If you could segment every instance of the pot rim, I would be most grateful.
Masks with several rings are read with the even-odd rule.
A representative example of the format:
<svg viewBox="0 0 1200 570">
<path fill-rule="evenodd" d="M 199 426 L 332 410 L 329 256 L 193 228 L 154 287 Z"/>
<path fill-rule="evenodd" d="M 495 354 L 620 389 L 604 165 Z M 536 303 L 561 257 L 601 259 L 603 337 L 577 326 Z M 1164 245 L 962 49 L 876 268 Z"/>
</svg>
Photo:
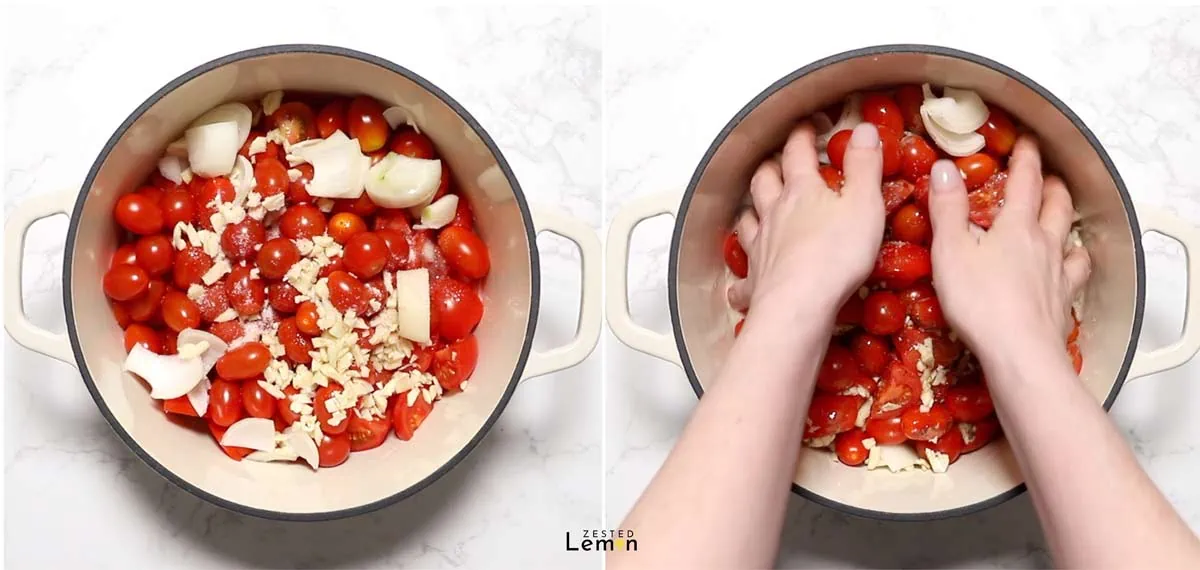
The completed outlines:
<svg viewBox="0 0 1200 570">
<path fill-rule="evenodd" d="M 506 407 L 522 375 L 530 353 L 538 316 L 540 293 L 540 265 L 531 213 L 519 183 L 499 147 L 476 119 L 457 101 L 441 89 L 415 72 L 383 58 L 348 48 L 317 44 L 280 44 L 239 51 L 204 63 L 176 77 L 145 100 L 124 120 L 105 144 L 84 181 L 71 214 L 63 261 L 63 300 L 68 334 L 77 365 L 86 386 L 102 415 L 116 434 L 135 455 L 161 476 L 195 496 L 224 509 L 261 518 L 286 521 L 324 521 L 362 515 L 396 503 L 414 495 L 432 484 L 456 466 L 472 452 L 488 433 Z M 531 280 L 530 305 L 524 340 L 516 367 L 498 404 L 479 430 L 452 458 L 424 479 L 388 497 L 359 506 L 331 511 L 298 513 L 255 508 L 228 500 L 205 491 L 178 476 L 150 456 L 120 424 L 104 401 L 85 363 L 76 328 L 72 295 L 72 260 L 80 217 L 88 193 L 99 170 L 117 143 L 137 119 L 167 94 L 200 75 L 223 66 L 254 58 L 287 53 L 302 53 L 331 55 L 354 59 L 374 65 L 402 76 L 430 92 L 459 115 L 489 149 L 511 187 L 522 218 L 529 247 Z"/>
<path fill-rule="evenodd" d="M 698 398 L 704 394 L 686 348 L 680 321 L 678 290 L 678 268 L 684 221 L 697 186 L 713 156 L 734 129 L 754 110 L 769 97 L 797 79 L 822 68 L 848 60 L 884 54 L 907 53 L 927 54 L 955 58 L 987 67 L 1021 83 L 1049 102 L 1078 129 L 1101 159 L 1117 187 L 1129 221 L 1134 244 L 1137 293 L 1131 333 L 1124 359 L 1110 392 L 1102 404 L 1107 412 L 1122 388 L 1135 353 L 1143 318 L 1145 294 L 1145 270 L 1140 228 L 1131 198 L 1117 169 L 1095 135 L 1065 103 L 1035 81 L 1011 68 L 988 58 L 954 48 L 925 44 L 885 44 L 845 51 L 813 62 L 790 73 L 773 83 L 753 98 L 722 128 L 700 161 L 683 195 L 677 215 L 671 243 L 668 271 L 668 301 L 674 335 L 682 366 Z M 1026 484 L 1022 483 L 989 499 L 952 509 L 919 513 L 897 513 L 859 508 L 820 495 L 793 482 L 792 492 L 824 506 L 856 516 L 890 521 L 925 521 L 962 516 L 997 506 L 1025 492 Z"/>
</svg>

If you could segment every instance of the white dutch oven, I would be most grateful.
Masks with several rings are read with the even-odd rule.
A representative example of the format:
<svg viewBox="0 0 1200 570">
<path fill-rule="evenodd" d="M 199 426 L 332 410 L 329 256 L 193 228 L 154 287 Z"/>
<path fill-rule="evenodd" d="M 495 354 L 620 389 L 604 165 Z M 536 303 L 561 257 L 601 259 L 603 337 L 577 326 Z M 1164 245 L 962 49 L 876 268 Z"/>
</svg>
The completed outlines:
<svg viewBox="0 0 1200 570">
<path fill-rule="evenodd" d="M 608 238 L 608 322 L 618 338 L 632 348 L 682 366 L 698 396 L 715 377 L 734 338 L 725 295 L 727 282 L 721 246 L 757 164 L 780 147 L 794 123 L 852 92 L 878 87 L 926 82 L 975 89 L 986 100 L 1000 105 L 1039 136 L 1047 164 L 1066 179 L 1082 217 L 1082 233 L 1095 267 L 1086 291 L 1080 341 L 1085 360 L 1081 381 L 1107 410 L 1125 381 L 1176 367 L 1190 359 L 1200 347 L 1200 330 L 1196 329 L 1200 290 L 1200 231 L 1166 212 L 1140 205 L 1136 211 L 1118 173 L 1097 139 L 1064 103 L 1025 76 L 993 61 L 969 53 L 933 46 L 893 45 L 846 52 L 806 66 L 776 82 L 752 100 L 721 131 L 701 161 L 683 195 L 675 193 L 648 196 L 628 205 L 613 219 Z M 794 481 L 794 490 L 806 498 L 852 514 L 895 520 L 923 520 L 964 514 L 992 507 L 1023 492 L 1025 486 L 1008 443 L 1002 440 L 961 458 L 945 475 L 920 472 L 898 474 L 845 467 L 823 452 L 804 450 Z M 1145 273 L 1141 235 L 1152 230 L 1177 239 L 1188 252 L 1188 302 L 1182 339 L 1150 353 L 1135 351 L 1143 316 Z M 662 335 L 635 325 L 628 314 L 626 267 L 630 233 L 641 220 L 666 213 L 675 217 L 667 284 L 674 336 Z"/>
<path fill-rule="evenodd" d="M 177 78 L 141 104 L 114 133 L 93 165 L 81 188 L 35 198 L 19 206 L 6 223 L 5 326 L 13 338 L 25 347 L 77 366 L 99 409 L 123 441 L 154 470 L 195 495 L 235 511 L 263 517 L 292 520 L 325 520 L 366 513 L 413 495 L 455 466 L 479 443 L 502 412 L 519 381 L 576 365 L 592 351 L 599 336 L 601 296 L 600 243 L 587 225 L 551 211 L 530 208 L 497 145 L 470 114 L 444 92 L 409 70 L 368 54 L 327 46 L 291 45 L 253 49 L 209 62 Z M 490 249 L 493 268 L 484 288 L 486 313 L 476 333 L 481 351 L 469 392 L 443 400 L 411 442 L 390 441 L 377 449 L 359 454 L 340 467 L 314 472 L 299 466 L 229 461 L 208 435 L 172 425 L 138 380 L 120 370 L 124 356 L 122 336 L 98 284 L 118 243 L 112 212 L 115 201 L 150 173 L 164 148 L 196 116 L 221 102 L 251 99 L 276 89 L 365 94 L 409 109 L 452 167 L 457 182 L 472 204 L 480 233 Z M 546 230 L 573 240 L 581 250 L 582 286 L 578 336 L 567 345 L 547 352 L 531 351 L 539 300 L 540 275 L 535 235 Z M 63 285 L 67 335 L 54 334 L 34 327 L 22 313 L 20 283 L 24 231 L 36 220 L 59 213 L 71 217 L 64 258 Z"/>
</svg>

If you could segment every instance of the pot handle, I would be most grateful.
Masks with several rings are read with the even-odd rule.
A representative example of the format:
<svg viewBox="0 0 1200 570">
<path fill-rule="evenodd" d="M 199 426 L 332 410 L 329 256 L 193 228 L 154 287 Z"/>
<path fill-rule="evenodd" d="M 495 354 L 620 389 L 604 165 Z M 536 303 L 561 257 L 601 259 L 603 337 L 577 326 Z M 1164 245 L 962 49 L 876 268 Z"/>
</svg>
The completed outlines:
<svg viewBox="0 0 1200 570">
<path fill-rule="evenodd" d="M 1178 367 L 1190 360 L 1200 349 L 1200 298 L 1200 229 L 1161 209 L 1139 205 L 1136 210 L 1143 234 L 1152 231 L 1160 233 L 1179 242 L 1185 251 L 1187 267 L 1187 285 L 1182 336 L 1173 343 L 1151 351 L 1138 351 L 1135 355 L 1128 376 L 1134 378 L 1146 376 Z"/>
<path fill-rule="evenodd" d="M 594 349 L 599 339 L 602 301 L 601 244 L 595 231 L 583 222 L 559 212 L 543 208 L 533 208 L 533 219 L 536 233 L 552 232 L 574 242 L 580 250 L 582 270 L 579 324 L 575 338 L 565 345 L 548 351 L 531 351 L 521 381 L 572 367 L 583 361 Z"/>
<path fill-rule="evenodd" d="M 679 192 L 665 192 L 640 198 L 630 203 L 620 210 L 611 222 L 607 239 L 606 310 L 609 327 L 620 341 L 635 350 L 681 366 L 681 360 L 672 336 L 653 331 L 635 323 L 630 313 L 628 298 L 628 259 L 630 238 L 635 227 L 647 219 L 664 214 L 675 216 L 679 202 Z"/>
<path fill-rule="evenodd" d="M 27 231 L 32 224 L 41 219 L 55 215 L 69 215 L 77 194 L 75 189 L 33 197 L 18 205 L 5 223 L 4 299 L 5 327 L 11 337 L 19 344 L 29 349 L 71 365 L 76 366 L 70 342 L 65 334 L 49 332 L 31 323 L 24 312 L 22 289 L 22 272 L 24 245 Z"/>
</svg>

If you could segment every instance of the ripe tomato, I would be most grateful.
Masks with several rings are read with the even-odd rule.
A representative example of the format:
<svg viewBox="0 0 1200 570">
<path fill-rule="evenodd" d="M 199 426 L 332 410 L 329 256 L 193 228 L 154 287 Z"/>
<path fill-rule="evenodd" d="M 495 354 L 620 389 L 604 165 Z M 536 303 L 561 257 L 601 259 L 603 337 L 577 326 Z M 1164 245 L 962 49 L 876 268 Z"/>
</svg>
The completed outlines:
<svg viewBox="0 0 1200 570">
<path fill-rule="evenodd" d="M 345 432 L 348 426 L 348 418 L 345 418 L 335 426 L 330 424 L 332 414 L 327 407 L 327 402 L 342 392 L 343 388 L 341 385 L 335 382 L 331 382 L 328 386 L 322 387 L 317 390 L 314 399 L 313 406 L 315 410 L 315 415 L 319 422 L 322 432 L 328 435 L 336 435 Z"/>
<path fill-rule="evenodd" d="M 209 325 L 208 332 L 220 338 L 228 344 L 232 344 L 236 340 L 244 334 L 244 327 L 238 320 L 231 320 L 218 323 L 213 323 Z"/>
<path fill-rule="evenodd" d="M 273 156 L 261 156 L 255 159 L 254 169 L 255 191 L 263 197 L 286 193 L 291 182 L 287 173 L 287 169 L 281 161 Z"/>
<path fill-rule="evenodd" d="M 350 213 L 362 217 L 372 216 L 379 210 L 379 206 L 373 202 L 368 194 L 365 192 L 355 199 L 335 199 L 334 203 L 333 213 Z"/>
<path fill-rule="evenodd" d="M 312 203 L 314 199 L 307 191 L 307 185 L 312 179 L 314 175 L 314 170 L 311 164 L 305 163 L 294 167 L 301 172 L 301 177 L 294 181 L 290 181 L 287 191 L 287 203 L 296 204 Z"/>
<path fill-rule="evenodd" d="M 363 315 L 369 308 L 369 297 L 365 288 L 361 281 L 345 271 L 338 270 L 332 272 L 328 278 L 328 287 L 330 294 L 330 301 L 339 312 L 345 313 L 352 310 L 358 315 Z"/>
<path fill-rule="evenodd" d="M 300 293 L 291 285 L 285 282 L 278 282 L 270 284 L 267 288 L 268 303 L 277 313 L 286 314 L 292 314 L 297 310 L 298 304 L 294 298 Z"/>
<path fill-rule="evenodd" d="M 893 344 L 896 352 L 902 362 L 911 369 L 916 370 L 916 364 L 921 358 L 918 346 L 924 343 L 927 339 L 931 342 L 934 362 L 935 366 L 949 367 L 958 357 L 961 352 L 961 344 L 950 340 L 939 331 L 929 331 L 913 328 L 905 328 L 893 338 Z"/>
<path fill-rule="evenodd" d="M 356 452 L 372 449 L 379 446 L 385 441 L 391 427 L 391 423 L 386 415 L 364 420 L 357 412 L 350 412 L 348 416 L 348 433 L 351 451 Z"/>
<path fill-rule="evenodd" d="M 830 165 L 819 165 L 819 173 L 826 184 L 828 188 L 836 192 L 840 192 L 844 185 L 845 180 L 842 172 Z"/>
<path fill-rule="evenodd" d="M 365 222 L 359 215 L 348 212 L 341 212 L 335 214 L 330 220 L 327 227 L 327 232 L 337 243 L 345 245 L 350 238 L 356 235 L 367 231 L 367 227 Z"/>
<path fill-rule="evenodd" d="M 877 290 L 871 292 L 864 301 L 863 318 L 863 326 L 868 332 L 878 335 L 888 335 L 899 331 L 904 326 L 905 312 L 903 301 L 894 293 L 887 290 Z"/>
<path fill-rule="evenodd" d="M 881 126 L 877 128 L 881 146 L 883 175 L 886 177 L 894 176 L 900 171 L 901 165 L 901 138 L 902 132 L 887 127 Z"/>
<path fill-rule="evenodd" d="M 849 466 L 856 466 L 861 465 L 866 462 L 869 452 L 863 442 L 866 437 L 865 431 L 856 428 L 849 431 L 839 434 L 835 440 L 834 449 L 839 460 L 843 463 Z"/>
<path fill-rule="evenodd" d="M 201 283 L 202 278 L 214 263 L 213 259 L 199 247 L 189 246 L 176 254 L 173 271 L 172 280 L 175 287 L 181 290 L 185 290 L 192 284 Z"/>
<path fill-rule="evenodd" d="M 451 267 L 464 277 L 475 280 L 484 278 L 490 272 L 490 259 L 487 247 L 479 236 L 469 229 L 451 226 L 443 229 L 438 237 L 438 245 Z"/>
<path fill-rule="evenodd" d="M 277 336 L 284 348 L 286 357 L 294 364 L 309 364 L 312 360 L 310 352 L 314 349 L 313 344 L 309 337 L 304 334 L 299 330 L 295 318 L 288 318 L 280 321 L 278 325 Z"/>
<path fill-rule="evenodd" d="M 472 332 L 482 317 L 483 311 L 482 301 L 473 287 L 449 277 L 436 280 L 431 284 L 431 331 L 436 331 L 446 342 L 462 339 Z"/>
<path fill-rule="evenodd" d="M 844 157 L 852 132 L 851 130 L 847 129 L 836 133 L 829 139 L 826 150 L 830 163 L 836 170 L 844 172 Z"/>
<path fill-rule="evenodd" d="M 146 291 L 150 281 L 150 277 L 144 269 L 136 265 L 123 264 L 115 266 L 108 270 L 103 277 L 103 290 L 108 297 L 117 301 L 126 301 L 134 298 L 142 294 Z"/>
<path fill-rule="evenodd" d="M 434 352 L 432 366 L 433 374 L 438 380 L 442 388 L 447 392 L 452 392 L 460 390 L 462 385 L 474 372 L 478 359 L 478 344 L 473 334 L 461 340 L 456 341 Z"/>
<path fill-rule="evenodd" d="M 173 229 L 179 222 L 192 223 L 195 218 L 195 208 L 190 192 L 183 189 L 166 190 L 159 201 L 164 220 L 164 229 Z"/>
<path fill-rule="evenodd" d="M 295 243 L 286 238 L 279 237 L 270 240 L 263 244 L 256 257 L 256 261 L 261 276 L 267 279 L 282 279 L 291 267 L 300 260 L 300 253 Z"/>
<path fill-rule="evenodd" d="M 183 293 L 175 290 L 169 290 L 163 295 L 161 309 L 163 321 L 172 331 L 179 332 L 189 328 L 194 329 L 199 327 L 201 322 L 201 312 L 195 303 Z"/>
<path fill-rule="evenodd" d="M 364 315 L 368 317 L 372 316 L 378 313 L 386 302 L 388 291 L 381 275 L 364 283 L 365 290 L 368 298 L 368 308 Z M 370 300 L 376 300 L 378 309 L 371 305 Z"/>
<path fill-rule="evenodd" d="M 389 147 L 392 152 L 418 159 L 436 159 L 436 152 L 429 138 L 409 127 L 401 127 L 392 137 Z"/>
<path fill-rule="evenodd" d="M 907 287 L 920 279 L 930 276 L 932 270 L 929 250 L 919 245 L 898 241 L 886 241 L 881 247 L 871 277 L 882 282 L 889 288 Z"/>
<path fill-rule="evenodd" d="M 136 244 L 124 244 L 117 248 L 110 260 L 109 269 L 115 266 L 124 264 L 133 265 L 137 265 L 137 261 Z"/>
<path fill-rule="evenodd" d="M 196 303 L 200 310 L 202 319 L 207 322 L 213 322 L 223 313 L 230 308 L 229 301 L 226 292 L 226 287 L 224 282 L 218 282 L 213 285 L 205 288 L 203 293 L 200 298 Z"/>
<path fill-rule="evenodd" d="M 211 217 L 218 212 L 217 203 L 231 202 L 235 199 L 236 193 L 231 181 L 225 176 L 210 178 L 195 178 L 193 182 L 196 188 L 193 198 L 195 205 L 195 223 L 204 229 L 213 230 Z"/>
<path fill-rule="evenodd" d="M 920 85 L 903 85 L 897 89 L 895 97 L 898 106 L 906 129 L 914 133 L 921 134 L 925 132 L 924 125 L 920 115 L 920 107 L 924 100 L 924 95 Z"/>
<path fill-rule="evenodd" d="M 854 428 L 858 412 L 864 400 L 860 397 L 817 392 L 813 395 L 807 415 L 806 428 L 804 434 L 805 439 L 817 438 L 844 432 Z"/>
<path fill-rule="evenodd" d="M 124 304 L 116 302 L 110 302 L 109 305 L 115 320 L 120 328 L 124 329 L 132 323 L 134 322 L 130 314 L 128 309 Z"/>
<path fill-rule="evenodd" d="M 256 315 L 261 313 L 266 303 L 266 286 L 264 280 L 251 277 L 252 270 L 250 266 L 240 265 L 233 268 L 225 281 L 226 295 L 231 306 L 242 316 Z"/>
<path fill-rule="evenodd" d="M 916 204 L 909 203 L 903 206 L 893 214 L 890 225 L 892 238 L 899 240 L 924 245 L 932 240 L 932 227 L 927 213 Z"/>
<path fill-rule="evenodd" d="M 1080 332 L 1081 321 L 1079 319 L 1074 310 L 1072 310 L 1072 319 L 1073 323 L 1071 331 L 1069 333 L 1067 340 L 1068 344 L 1077 342 Z"/>
<path fill-rule="evenodd" d="M 316 126 L 318 133 L 321 138 L 327 138 L 338 131 L 346 132 L 347 100 L 339 98 L 332 100 L 322 107 L 316 117 Z"/>
<path fill-rule="evenodd" d="M 1083 364 L 1083 358 L 1077 343 L 1072 342 L 1068 344 L 1067 350 L 1072 362 L 1074 370 L 1077 375 L 1081 373 Z"/>
<path fill-rule="evenodd" d="M 244 408 L 250 417 L 271 419 L 275 414 L 276 408 L 276 400 L 256 381 L 252 382 L 244 382 L 241 386 L 242 390 L 241 399 Z"/>
<path fill-rule="evenodd" d="M 955 425 L 950 428 L 946 433 L 939 437 L 936 443 L 925 441 L 917 441 L 914 446 L 917 453 L 921 458 L 927 458 L 926 450 L 931 449 L 940 453 L 947 455 L 949 459 L 949 463 L 954 463 L 960 457 L 963 452 L 964 446 L 964 440 L 960 429 Z"/>
<path fill-rule="evenodd" d="M 915 324 L 920 327 L 926 329 L 941 329 L 947 326 L 939 301 L 936 296 L 931 295 L 922 298 L 912 303 L 908 308 L 908 312 Z"/>
<path fill-rule="evenodd" d="M 351 451 L 349 437 L 343 433 L 338 435 L 334 435 L 324 434 L 322 441 L 318 444 L 319 460 L 319 466 L 325 468 L 338 466 L 347 460 Z"/>
<path fill-rule="evenodd" d="M 458 202 L 454 218 L 450 224 L 451 226 L 472 229 L 474 228 L 474 221 L 472 211 L 468 202 L 465 198 L 461 198 Z"/>
<path fill-rule="evenodd" d="M 968 194 L 969 212 L 968 218 L 973 223 L 985 229 L 990 228 L 995 218 L 999 213 L 1004 203 L 1005 189 L 1007 178 L 1007 172 L 1001 171 L 994 174 L 978 189 Z"/>
<path fill-rule="evenodd" d="M 374 233 L 383 239 L 388 252 L 388 258 L 384 268 L 389 271 L 395 271 L 403 269 L 407 267 L 410 250 L 407 238 L 404 233 L 393 229 L 377 229 Z"/>
<path fill-rule="evenodd" d="M 937 153 L 921 135 L 909 134 L 902 137 L 900 144 L 901 158 L 901 166 L 900 173 L 903 178 L 914 183 L 922 176 L 930 174 L 932 166 L 938 157 Z"/>
<path fill-rule="evenodd" d="M 885 338 L 863 332 L 856 335 L 851 341 L 851 349 L 857 362 L 865 373 L 875 376 L 881 375 L 886 369 L 890 356 L 890 348 Z"/>
<path fill-rule="evenodd" d="M 280 219 L 279 226 L 281 232 L 285 237 L 295 239 L 310 239 L 315 236 L 324 234 L 326 227 L 325 215 L 315 206 L 308 204 L 299 204 L 287 208 Z"/>
<path fill-rule="evenodd" d="M 963 437 L 963 453 L 968 453 L 979 449 L 997 437 L 1001 431 L 1001 427 L 998 422 L 997 418 L 993 416 L 975 423 L 967 423 L 959 424 Z"/>
<path fill-rule="evenodd" d="M 923 441 L 930 441 L 940 437 L 947 433 L 953 423 L 953 419 L 944 405 L 934 404 L 927 412 L 923 412 L 918 408 L 910 408 L 902 414 L 901 418 L 903 434 L 910 440 Z"/>
<path fill-rule="evenodd" d="M 174 255 L 174 251 L 170 239 L 163 235 L 150 235 L 139 238 L 135 247 L 137 265 L 146 271 L 151 277 L 157 277 L 163 274 L 171 268 Z"/>
<path fill-rule="evenodd" d="M 261 375 L 273 358 L 268 348 L 262 342 L 248 342 L 228 350 L 216 363 L 216 371 L 221 378 L 232 380 L 244 380 L 256 378 Z"/>
<path fill-rule="evenodd" d="M 248 259 L 253 256 L 258 248 L 262 246 L 265 240 L 265 229 L 261 221 L 248 217 L 239 223 L 227 225 L 221 234 L 221 246 L 227 257 L 234 261 Z"/>
<path fill-rule="evenodd" d="M 882 184 L 881 189 L 884 198 L 885 212 L 890 214 L 902 205 L 914 193 L 915 189 L 914 185 L 905 180 L 891 180 Z"/>
<path fill-rule="evenodd" d="M 857 325 L 862 322 L 863 312 L 863 298 L 856 293 L 851 295 L 839 310 L 836 316 L 836 324 L 841 325 Z"/>
<path fill-rule="evenodd" d="M 164 222 L 163 212 L 154 198 L 141 194 L 134 193 L 121 196 L 117 201 L 114 210 L 114 218 L 124 229 L 139 235 L 155 234 L 162 230 Z"/>
<path fill-rule="evenodd" d="M 984 385 L 975 384 L 973 385 L 958 385 L 950 387 L 946 393 L 945 405 L 950 414 L 956 421 L 965 422 L 977 422 L 992 414 L 994 407 L 988 390 Z"/>
<path fill-rule="evenodd" d="M 319 316 L 316 303 L 312 301 L 305 301 L 299 305 L 296 311 L 295 322 L 299 331 L 310 336 L 315 336 L 321 334 L 321 330 L 318 325 Z"/>
<path fill-rule="evenodd" d="M 289 143 L 293 144 L 313 138 L 317 135 L 314 113 L 308 105 L 297 101 L 293 101 L 283 104 L 270 115 L 269 122 L 277 128 Z"/>
<path fill-rule="evenodd" d="M 724 257 L 726 264 L 734 275 L 739 278 L 746 278 L 748 275 L 748 258 L 744 250 L 738 240 L 736 230 L 727 234 L 724 244 Z"/>
<path fill-rule="evenodd" d="M 886 94 L 880 93 L 871 93 L 862 99 L 861 110 L 864 121 L 874 124 L 878 127 L 885 127 L 897 132 L 903 132 L 905 124 L 900 108 L 894 99 Z"/>
<path fill-rule="evenodd" d="M 240 447 L 229 447 L 219 444 L 228 428 L 218 425 L 210 419 L 207 423 L 210 432 L 214 439 L 226 454 L 228 456 L 236 461 L 240 461 L 246 456 L 253 452 L 253 449 Z"/>
<path fill-rule="evenodd" d="M 922 387 L 920 376 L 916 372 L 897 361 L 893 360 L 889 363 L 874 399 L 870 417 L 876 419 L 885 419 L 899 416 L 906 409 L 912 406 L 918 401 Z"/>
<path fill-rule="evenodd" d="M 862 374 L 858 363 L 849 349 L 839 344 L 830 343 L 820 367 L 816 382 L 817 389 L 829 392 L 840 392 L 850 387 Z"/>
<path fill-rule="evenodd" d="M 990 177 L 999 171 L 999 165 L 996 160 L 986 153 L 978 153 L 968 156 L 956 158 L 955 163 L 963 177 L 967 190 L 974 190 L 986 183 Z"/>
<path fill-rule="evenodd" d="M 194 417 L 200 417 L 190 402 L 186 395 L 162 401 L 164 412 L 185 416 Z"/>
<path fill-rule="evenodd" d="M 366 153 L 381 149 L 388 141 L 390 128 L 383 115 L 383 107 L 373 98 L 364 96 L 354 97 L 347 107 L 346 121 L 350 137 L 357 140 L 362 151 Z"/>
<path fill-rule="evenodd" d="M 352 236 L 345 244 L 343 258 L 346 269 L 351 273 L 362 279 L 369 279 L 380 273 L 387 263 L 389 252 L 383 239 L 372 232 L 363 232 Z"/>
<path fill-rule="evenodd" d="M 892 445 L 902 443 L 907 440 L 902 430 L 902 423 L 899 415 L 887 418 L 872 418 L 867 420 L 864 427 L 867 436 L 876 440 L 877 445 Z"/>
<path fill-rule="evenodd" d="M 131 351 L 135 345 L 139 345 L 157 354 L 162 354 L 164 351 L 162 336 L 154 329 L 148 326 L 141 324 L 135 323 L 128 326 L 124 332 L 124 346 L 127 353 Z"/>
<path fill-rule="evenodd" d="M 209 394 L 210 398 L 208 417 L 216 424 L 223 427 L 228 427 L 243 417 L 242 390 L 240 384 L 219 379 L 212 382 Z"/>
<path fill-rule="evenodd" d="M 447 276 L 449 269 L 448 263 L 437 246 L 435 237 L 430 230 L 416 230 L 411 234 L 410 255 L 410 261 L 414 267 L 428 269 L 431 279 L 434 279 Z"/>
<path fill-rule="evenodd" d="M 133 299 L 122 304 L 126 309 L 130 318 L 136 322 L 145 323 L 156 322 L 160 316 L 163 297 L 167 289 L 166 285 L 160 280 L 151 280 L 147 287 L 146 292 Z"/>
<path fill-rule="evenodd" d="M 913 195 L 917 204 L 927 209 L 929 205 L 930 179 L 930 175 L 922 175 L 914 184 L 914 190 Z"/>
<path fill-rule="evenodd" d="M 989 115 L 986 122 L 976 132 L 984 136 L 986 150 L 998 157 L 1004 157 L 1010 154 L 1017 138 L 1016 128 L 1012 120 L 1004 110 L 988 104 Z"/>
<path fill-rule="evenodd" d="M 423 395 L 417 397 L 412 406 L 408 406 L 407 399 L 408 392 L 399 393 L 392 406 L 391 415 L 393 428 L 398 438 L 405 441 L 411 440 L 415 432 L 432 411 L 433 404 L 426 401 Z"/>
<path fill-rule="evenodd" d="M 283 390 L 285 398 L 276 400 L 276 409 L 278 417 L 286 424 L 290 425 L 299 420 L 300 415 L 291 409 L 291 397 L 297 394 L 300 391 L 288 384 Z"/>
</svg>

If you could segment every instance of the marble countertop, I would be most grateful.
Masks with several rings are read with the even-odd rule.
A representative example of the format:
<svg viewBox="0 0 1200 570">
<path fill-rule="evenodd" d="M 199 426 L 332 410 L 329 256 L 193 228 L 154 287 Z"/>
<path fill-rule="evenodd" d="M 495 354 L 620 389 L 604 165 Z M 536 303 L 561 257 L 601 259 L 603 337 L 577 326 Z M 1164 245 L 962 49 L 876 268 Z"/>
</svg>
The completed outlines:
<svg viewBox="0 0 1200 570">
<path fill-rule="evenodd" d="M 1200 11 L 1081 7 L 1058 11 L 905 8 L 893 12 L 865 6 L 848 17 L 845 3 L 826 9 L 806 6 L 787 12 L 738 8 L 719 11 L 691 8 L 685 11 L 626 8 L 605 11 L 606 222 L 630 199 L 653 192 L 682 191 L 712 139 L 732 116 L 766 86 L 807 63 L 844 50 L 885 43 L 931 43 L 960 48 L 993 58 L 1026 74 L 1066 101 L 1089 125 L 1109 151 L 1137 203 L 1163 207 L 1198 225 L 1200 218 Z M 783 567 L 1031 567 L 1051 564 L 1027 495 L 981 514 L 938 522 L 898 524 L 858 519 L 793 496 L 779 562 Z M 616 527 L 662 462 L 697 400 L 682 373 L 675 367 L 628 349 L 608 334 L 605 446 L 607 524 Z M 1200 467 L 1200 418 L 1184 404 L 1200 402 L 1200 362 L 1126 385 L 1111 412 L 1151 476 L 1193 528 L 1200 531 L 1200 493 L 1194 478 Z M 1150 349 L 1178 338 L 1185 299 L 1184 256 L 1177 243 L 1149 235 L 1147 245 L 1147 299 L 1141 346 Z M 670 329 L 665 283 L 672 220 L 664 216 L 641 225 L 634 234 L 630 265 L 630 300 L 635 320 L 663 333 Z"/>
<path fill-rule="evenodd" d="M 601 517 L 601 363 L 598 351 L 580 367 L 522 384 L 488 437 L 460 466 L 412 499 L 366 516 L 326 523 L 296 524 L 253 519 L 216 508 L 171 485 L 130 454 L 102 419 L 74 368 L 24 350 L 6 336 L 4 343 L 5 566 L 16 568 L 169 568 L 260 567 L 300 568 L 597 567 L 599 555 L 564 551 L 564 531 L 596 527 Z M 600 22 L 598 10 L 587 8 L 428 8 L 390 2 L 308 2 L 268 3 L 208 1 L 203 8 L 121 7 L 118 2 L 66 4 L 28 2 L 5 11 L 5 217 L 18 203 L 37 194 L 78 186 L 108 136 L 139 103 L 169 80 L 203 62 L 242 49 L 277 43 L 326 43 L 359 49 L 398 62 L 442 87 L 473 113 L 499 144 L 533 204 L 556 206 L 598 228 L 600 224 Z M 61 264 L 66 220 L 44 220 L 31 230 L 24 281 L 25 308 L 35 323 L 56 331 L 65 331 L 61 294 Z M 543 308 L 534 347 L 549 348 L 565 343 L 575 333 L 575 311 L 544 309 L 578 306 L 579 253 L 563 239 L 541 236 Z"/>
</svg>

